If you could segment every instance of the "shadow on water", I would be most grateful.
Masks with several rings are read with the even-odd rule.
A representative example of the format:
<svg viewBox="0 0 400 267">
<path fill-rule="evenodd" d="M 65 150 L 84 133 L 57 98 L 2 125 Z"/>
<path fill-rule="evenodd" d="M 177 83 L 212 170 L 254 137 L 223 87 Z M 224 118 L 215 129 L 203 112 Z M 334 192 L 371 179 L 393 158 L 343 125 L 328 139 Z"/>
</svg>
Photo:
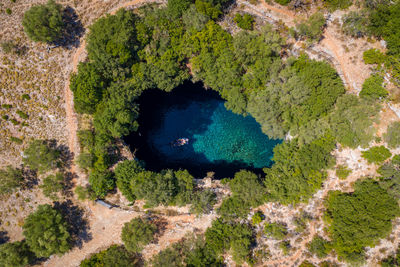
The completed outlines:
<svg viewBox="0 0 400 267">
<path fill-rule="evenodd" d="M 139 99 L 140 108 L 139 127 L 138 131 L 125 138 L 125 142 L 129 144 L 138 159 L 144 161 L 148 170 L 158 171 L 165 169 L 186 169 L 197 178 L 203 177 L 210 171 L 215 172 L 215 178 L 232 177 L 234 173 L 242 169 L 247 169 L 262 174 L 262 167 L 269 167 L 272 163 L 270 159 L 273 147 L 281 141 L 271 140 L 261 132 L 260 126 L 249 116 L 245 118 L 231 113 L 224 108 L 223 101 L 217 92 L 204 89 L 201 83 L 192 84 L 189 80 L 169 93 L 155 89 L 145 91 Z M 177 138 L 189 138 L 189 144 L 179 147 L 171 145 Z"/>
</svg>

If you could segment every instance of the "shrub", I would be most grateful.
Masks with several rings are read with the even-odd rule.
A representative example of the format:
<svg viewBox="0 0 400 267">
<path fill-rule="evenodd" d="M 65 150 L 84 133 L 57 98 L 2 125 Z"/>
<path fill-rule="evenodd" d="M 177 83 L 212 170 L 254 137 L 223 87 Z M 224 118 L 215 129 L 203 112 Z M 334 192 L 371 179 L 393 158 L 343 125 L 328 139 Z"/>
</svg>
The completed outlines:
<svg viewBox="0 0 400 267">
<path fill-rule="evenodd" d="M 93 150 L 95 141 L 95 139 L 93 131 L 89 130 L 79 130 L 77 133 L 78 139 L 81 147 L 89 152 Z"/>
<path fill-rule="evenodd" d="M 2 108 L 7 109 L 11 109 L 12 107 L 12 105 L 10 104 L 2 104 Z"/>
<path fill-rule="evenodd" d="M 305 37 L 309 39 L 313 42 L 314 41 L 319 41 L 322 36 L 324 27 L 325 27 L 325 18 L 323 14 L 318 12 L 312 15 L 305 21 L 297 25 L 296 26 L 298 30 L 300 35 Z"/>
<path fill-rule="evenodd" d="M 27 94 L 23 94 L 22 97 L 23 100 L 29 100 L 32 98 Z"/>
<path fill-rule="evenodd" d="M 60 212 L 56 210 L 46 203 L 45 205 L 39 205 L 36 211 L 30 214 L 25 220 L 23 227 L 23 233 L 30 248 L 36 255 L 38 257 L 48 257 L 53 254 L 62 254 L 66 252 L 70 249 L 70 235 L 68 231 L 68 225 L 65 221 Z"/>
<path fill-rule="evenodd" d="M 89 198 L 89 193 L 87 189 L 85 187 L 78 185 L 78 187 L 77 185 L 75 189 L 75 193 L 77 196 L 78 200 L 83 201 Z"/>
<path fill-rule="evenodd" d="M 60 152 L 50 147 L 46 141 L 42 140 L 34 140 L 29 143 L 28 147 L 24 150 L 23 163 L 29 166 L 33 170 L 37 170 L 40 172 L 44 172 L 56 167 L 57 167 L 60 156 Z"/>
<path fill-rule="evenodd" d="M 383 64 L 385 60 L 385 56 L 380 50 L 376 49 L 370 49 L 363 52 L 363 59 L 366 64 Z"/>
<path fill-rule="evenodd" d="M 274 0 L 275 2 L 281 5 L 287 5 L 293 0 Z"/>
<path fill-rule="evenodd" d="M 23 140 L 19 138 L 11 136 L 10 139 L 11 141 L 17 144 L 22 144 L 23 142 Z"/>
<path fill-rule="evenodd" d="M 90 173 L 89 178 L 89 182 L 93 190 L 95 195 L 99 198 L 104 198 L 110 190 L 111 191 L 115 186 L 115 181 L 113 173 L 109 171 L 97 171 L 95 170 Z"/>
<path fill-rule="evenodd" d="M 323 258 L 327 256 L 331 248 L 330 245 L 329 241 L 326 240 L 319 236 L 314 236 L 314 237 L 311 242 L 307 244 L 308 248 L 308 249 L 311 253 L 315 255 L 319 258 Z"/>
<path fill-rule="evenodd" d="M 252 30 L 255 21 L 253 16 L 247 13 L 243 15 L 237 13 L 234 18 L 234 22 L 242 29 L 247 30 Z"/>
<path fill-rule="evenodd" d="M 369 163 L 377 163 L 377 164 L 381 163 L 387 159 L 391 157 L 392 154 L 391 154 L 390 150 L 383 146 L 375 146 L 366 151 L 363 151 L 362 153 L 362 157 L 364 157 L 368 162 Z"/>
<path fill-rule="evenodd" d="M 368 31 L 367 24 L 368 26 L 368 15 L 364 13 L 366 12 L 360 12 L 352 11 L 347 14 L 344 15 L 342 19 L 343 21 L 342 30 L 344 33 L 353 37 L 362 37 L 366 35 L 367 35 Z"/>
<path fill-rule="evenodd" d="M 206 190 L 198 191 L 196 192 L 193 197 L 192 204 L 190 208 L 190 212 L 198 215 L 203 214 L 207 214 L 211 212 L 213 208 L 217 201 L 216 199 L 216 195 L 213 191 L 209 189 L 204 189 Z"/>
<path fill-rule="evenodd" d="M 20 169 L 15 168 L 11 166 L 8 166 L 4 169 L 0 170 L 0 195 L 11 193 L 17 188 L 18 188 L 23 185 L 24 179 L 24 178 L 22 170 Z"/>
<path fill-rule="evenodd" d="M 157 229 L 155 225 L 148 222 L 140 218 L 134 218 L 129 222 L 125 224 L 122 230 L 121 237 L 124 243 L 127 250 L 134 253 L 139 253 L 143 248 L 146 245 L 154 239 L 154 235 Z"/>
<path fill-rule="evenodd" d="M 56 4 L 54 0 L 49 0 L 47 4 L 40 5 L 36 5 L 32 6 L 29 10 L 25 12 L 22 23 L 24 30 L 28 37 L 34 41 L 51 43 L 57 40 L 61 37 L 63 30 L 64 24 L 62 18 L 62 5 Z"/>
<path fill-rule="evenodd" d="M 388 126 L 387 131 L 383 136 L 385 142 L 387 142 L 388 146 L 391 148 L 395 148 L 399 146 L 400 144 L 400 122 L 393 122 Z"/>
<path fill-rule="evenodd" d="M 351 6 L 353 2 L 352 0 L 324 0 L 325 5 L 330 9 L 332 10 L 341 9 L 345 9 Z"/>
<path fill-rule="evenodd" d="M 9 267 L 24 267 L 29 265 L 35 258 L 34 254 L 30 251 L 28 246 L 25 241 L 18 241 L 16 242 L 8 243 L 0 245 L 0 266 Z"/>
<path fill-rule="evenodd" d="M 12 14 L 12 10 L 9 8 L 7 8 L 6 11 L 7 14 L 10 15 Z"/>
<path fill-rule="evenodd" d="M 374 247 L 380 238 L 384 238 L 392 231 L 392 220 L 400 214 L 400 209 L 396 200 L 384 189 L 375 181 L 371 179 L 357 181 L 354 186 L 354 193 L 346 193 L 338 191 L 331 191 L 325 203 L 326 211 L 324 217 L 328 226 L 328 231 L 332 240 L 332 245 L 339 257 L 349 261 L 357 261 L 362 260 L 365 246 Z"/>
<path fill-rule="evenodd" d="M 81 169 L 85 169 L 86 170 L 93 167 L 93 165 L 94 159 L 93 154 L 89 153 L 80 153 L 78 157 L 76 162 Z"/>
<path fill-rule="evenodd" d="M 126 250 L 124 246 L 113 245 L 106 249 L 97 253 L 91 255 L 90 258 L 84 260 L 80 263 L 80 267 L 121 267 L 132 267 L 139 266 L 139 259 L 137 255 Z"/>
<path fill-rule="evenodd" d="M 287 234 L 288 234 L 287 229 L 282 223 L 268 223 L 264 225 L 264 231 L 266 235 L 275 238 L 273 239 L 278 239 L 280 240 L 285 238 Z"/>
<path fill-rule="evenodd" d="M 39 186 L 42 190 L 44 195 L 49 198 L 53 200 L 57 200 L 58 198 L 57 193 L 63 190 L 65 186 L 64 181 L 64 176 L 62 173 L 58 173 L 54 175 L 50 175 L 43 179 L 43 183 Z"/>
<path fill-rule="evenodd" d="M 257 211 L 252 217 L 252 224 L 255 225 L 260 224 L 265 218 L 264 214 L 260 211 Z"/>
<path fill-rule="evenodd" d="M 343 165 L 339 165 L 336 169 L 336 174 L 338 177 L 338 178 L 343 180 L 347 178 L 350 174 L 352 171 L 352 170 Z"/>
<path fill-rule="evenodd" d="M 288 241 L 283 241 L 279 243 L 279 247 L 282 251 L 284 255 L 288 255 L 290 251 L 291 247 L 290 242 Z"/>
<path fill-rule="evenodd" d="M 383 81 L 384 81 L 382 77 L 378 75 L 370 75 L 372 76 L 368 78 L 364 81 L 361 92 L 360 91 L 360 96 L 364 98 L 374 99 L 378 99 L 385 98 L 388 94 L 388 92 L 384 89 L 383 85 Z"/>
<path fill-rule="evenodd" d="M 29 117 L 27 114 L 20 110 L 17 110 L 16 112 L 19 116 L 21 119 L 28 119 Z"/>
</svg>

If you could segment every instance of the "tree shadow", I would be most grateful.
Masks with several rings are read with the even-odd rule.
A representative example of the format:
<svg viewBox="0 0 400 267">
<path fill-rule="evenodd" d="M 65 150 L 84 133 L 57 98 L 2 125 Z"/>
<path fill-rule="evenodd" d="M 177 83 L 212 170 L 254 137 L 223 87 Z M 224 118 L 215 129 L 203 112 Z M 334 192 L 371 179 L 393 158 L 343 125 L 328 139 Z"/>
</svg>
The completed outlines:
<svg viewBox="0 0 400 267">
<path fill-rule="evenodd" d="M 22 165 L 22 171 L 24 179 L 23 188 L 24 189 L 28 189 L 33 187 L 34 186 L 38 185 L 39 180 L 37 175 L 37 171 L 29 169 L 30 168 L 24 168 Z"/>
<path fill-rule="evenodd" d="M 77 246 L 78 248 L 82 248 L 84 242 L 85 244 L 92 239 L 92 235 L 93 234 L 89 233 L 90 228 L 89 223 L 85 217 L 84 210 L 80 207 L 76 205 L 70 200 L 67 200 L 61 203 L 59 202 L 54 202 L 54 208 L 60 211 L 63 216 L 69 225 L 70 228 L 69 231 L 72 240 L 71 241 L 73 246 Z"/>
<path fill-rule="evenodd" d="M 70 172 L 65 172 L 64 175 L 64 187 L 62 193 L 64 196 L 69 197 L 73 197 L 73 188 L 75 184 L 73 183 L 73 179 L 76 178 L 77 178 L 77 174 Z"/>
<path fill-rule="evenodd" d="M 62 18 L 64 25 L 64 30 L 63 34 L 61 38 L 54 42 L 53 46 L 47 49 L 55 48 L 60 46 L 67 49 L 77 48 L 80 44 L 80 37 L 84 35 L 85 30 L 77 14 L 73 8 L 68 5 L 63 11 Z"/>
<path fill-rule="evenodd" d="M 8 232 L 4 231 L 0 231 L 0 245 L 6 243 L 11 239 L 7 236 Z"/>
</svg>

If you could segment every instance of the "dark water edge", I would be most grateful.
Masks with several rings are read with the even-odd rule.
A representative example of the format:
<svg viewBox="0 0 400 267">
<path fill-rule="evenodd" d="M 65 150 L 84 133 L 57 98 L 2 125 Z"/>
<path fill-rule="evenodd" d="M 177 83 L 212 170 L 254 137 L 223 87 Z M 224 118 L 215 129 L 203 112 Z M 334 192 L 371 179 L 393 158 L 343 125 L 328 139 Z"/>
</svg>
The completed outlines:
<svg viewBox="0 0 400 267">
<path fill-rule="evenodd" d="M 156 89 L 146 90 L 139 99 L 140 113 L 138 121 L 140 125 L 138 131 L 128 136 L 123 140 L 130 146 L 132 152 L 135 152 L 136 158 L 145 162 L 146 170 L 159 171 L 163 169 L 186 169 L 197 178 L 205 177 L 208 171 L 215 172 L 215 178 L 233 177 L 234 173 L 242 169 L 246 169 L 261 174 L 263 167 L 269 167 L 272 163 L 273 147 L 282 140 L 270 140 L 267 135 L 262 134 L 259 124 L 250 116 L 244 117 L 226 110 L 223 105 L 224 101 L 217 92 L 210 89 L 206 90 L 201 83 L 194 83 L 188 81 L 179 86 L 169 93 Z M 170 144 L 175 140 L 182 137 L 189 138 L 189 144 L 181 147 L 175 147 Z"/>
</svg>

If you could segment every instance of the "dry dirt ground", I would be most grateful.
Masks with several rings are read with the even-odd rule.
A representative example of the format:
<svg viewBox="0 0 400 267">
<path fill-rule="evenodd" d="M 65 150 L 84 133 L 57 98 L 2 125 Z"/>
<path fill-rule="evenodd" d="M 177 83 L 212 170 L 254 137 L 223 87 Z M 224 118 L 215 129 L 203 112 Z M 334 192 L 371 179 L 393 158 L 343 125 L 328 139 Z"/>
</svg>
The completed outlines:
<svg viewBox="0 0 400 267">
<path fill-rule="evenodd" d="M 16 165 L 20 163 L 20 152 L 30 138 L 56 139 L 58 143 L 66 146 L 75 156 L 79 151 L 76 135 L 78 127 L 78 119 L 73 109 L 72 95 L 68 83 L 71 71 L 75 71 L 78 63 L 85 58 L 85 43 L 83 37 L 78 48 L 65 49 L 59 47 L 47 51 L 47 46 L 34 43 L 28 40 L 22 32 L 21 20 L 23 12 L 33 4 L 46 1 L 13 2 L 6 0 L 0 0 L 0 41 L 13 40 L 29 49 L 25 55 L 18 57 L 0 53 L 0 104 L 13 103 L 12 109 L 0 109 L 0 115 L 6 115 L 20 122 L 16 124 L 1 119 L 0 166 L 11 164 Z M 271 252 L 263 264 L 267 266 L 296 266 L 306 258 L 317 264 L 320 260 L 309 255 L 305 244 L 310 241 L 315 233 L 326 236 L 321 216 L 323 211 L 322 200 L 330 190 L 351 191 L 353 183 L 362 176 L 376 176 L 376 166 L 367 164 L 361 156 L 361 149 L 338 149 L 334 151 L 339 164 L 348 166 L 354 170 L 346 180 L 339 180 L 332 169 L 328 173 L 328 177 L 323 186 L 308 203 L 293 207 L 269 203 L 257 208 L 264 212 L 268 221 L 279 221 L 286 222 L 292 236 L 288 239 L 293 247 L 289 255 L 284 256 L 278 247 L 276 241 L 260 237 L 260 246 Z M 318 44 L 304 49 L 310 56 L 329 60 L 340 73 L 350 93 L 358 93 L 363 82 L 370 75 L 371 69 L 362 62 L 362 52 L 372 47 L 380 48 L 378 42 L 371 43 L 363 39 L 353 39 L 343 36 L 339 29 L 341 12 L 337 12 L 332 15 L 322 41 Z M 91 239 L 63 256 L 54 256 L 42 265 L 47 266 L 77 266 L 80 261 L 92 253 L 107 247 L 113 243 L 120 243 L 120 232 L 124 223 L 144 213 L 117 209 L 109 210 L 100 206 L 85 202 L 80 204 L 86 211 L 86 215 L 89 222 Z M 1 230 L 7 231 L 11 241 L 22 239 L 21 226 L 25 217 L 38 205 L 50 201 L 42 196 L 40 191 L 35 187 L 29 190 L 15 193 L 7 199 L 0 200 L 0 217 L 2 221 Z M 166 226 L 157 243 L 148 245 L 143 253 L 146 259 L 181 238 L 188 232 L 204 231 L 215 217 L 215 213 L 198 218 L 187 214 L 187 208 L 176 209 L 176 216 L 158 215 L 166 222 Z M 142 1 L 60 1 L 64 6 L 68 5 L 75 9 L 85 28 L 101 15 L 115 11 L 120 7 L 129 7 Z M 282 21 L 290 27 L 306 16 L 302 13 L 297 14 L 278 5 L 270 5 L 264 2 L 254 6 L 243 0 L 236 1 L 246 10 L 269 22 Z M 375 266 L 378 260 L 396 249 L 400 232 L 400 221 L 396 221 L 394 231 L 376 247 L 368 250 L 368 266 Z M 294 230 L 293 218 L 299 215 L 301 211 L 306 211 L 312 215 L 314 219 L 303 233 L 297 235 Z M 398 117 L 388 104 L 381 112 L 381 122 L 377 124 L 378 136 L 385 132 L 389 121 L 398 121 Z M 16 114 L 16 110 L 21 110 L 30 116 L 26 123 Z M 84 175 L 80 174 L 76 182 L 81 185 L 86 182 Z M 10 140 L 11 136 L 20 138 L 23 142 L 18 144 Z M 22 100 L 22 94 L 29 94 L 31 100 Z M 7 8 L 12 8 L 12 15 L 8 15 L 3 11 Z M 302 44 L 294 44 L 296 49 L 302 49 Z M 331 254 L 327 259 L 336 261 Z M 227 263 L 233 264 L 227 255 Z M 72 166 L 71 171 L 78 171 Z"/>
</svg>

